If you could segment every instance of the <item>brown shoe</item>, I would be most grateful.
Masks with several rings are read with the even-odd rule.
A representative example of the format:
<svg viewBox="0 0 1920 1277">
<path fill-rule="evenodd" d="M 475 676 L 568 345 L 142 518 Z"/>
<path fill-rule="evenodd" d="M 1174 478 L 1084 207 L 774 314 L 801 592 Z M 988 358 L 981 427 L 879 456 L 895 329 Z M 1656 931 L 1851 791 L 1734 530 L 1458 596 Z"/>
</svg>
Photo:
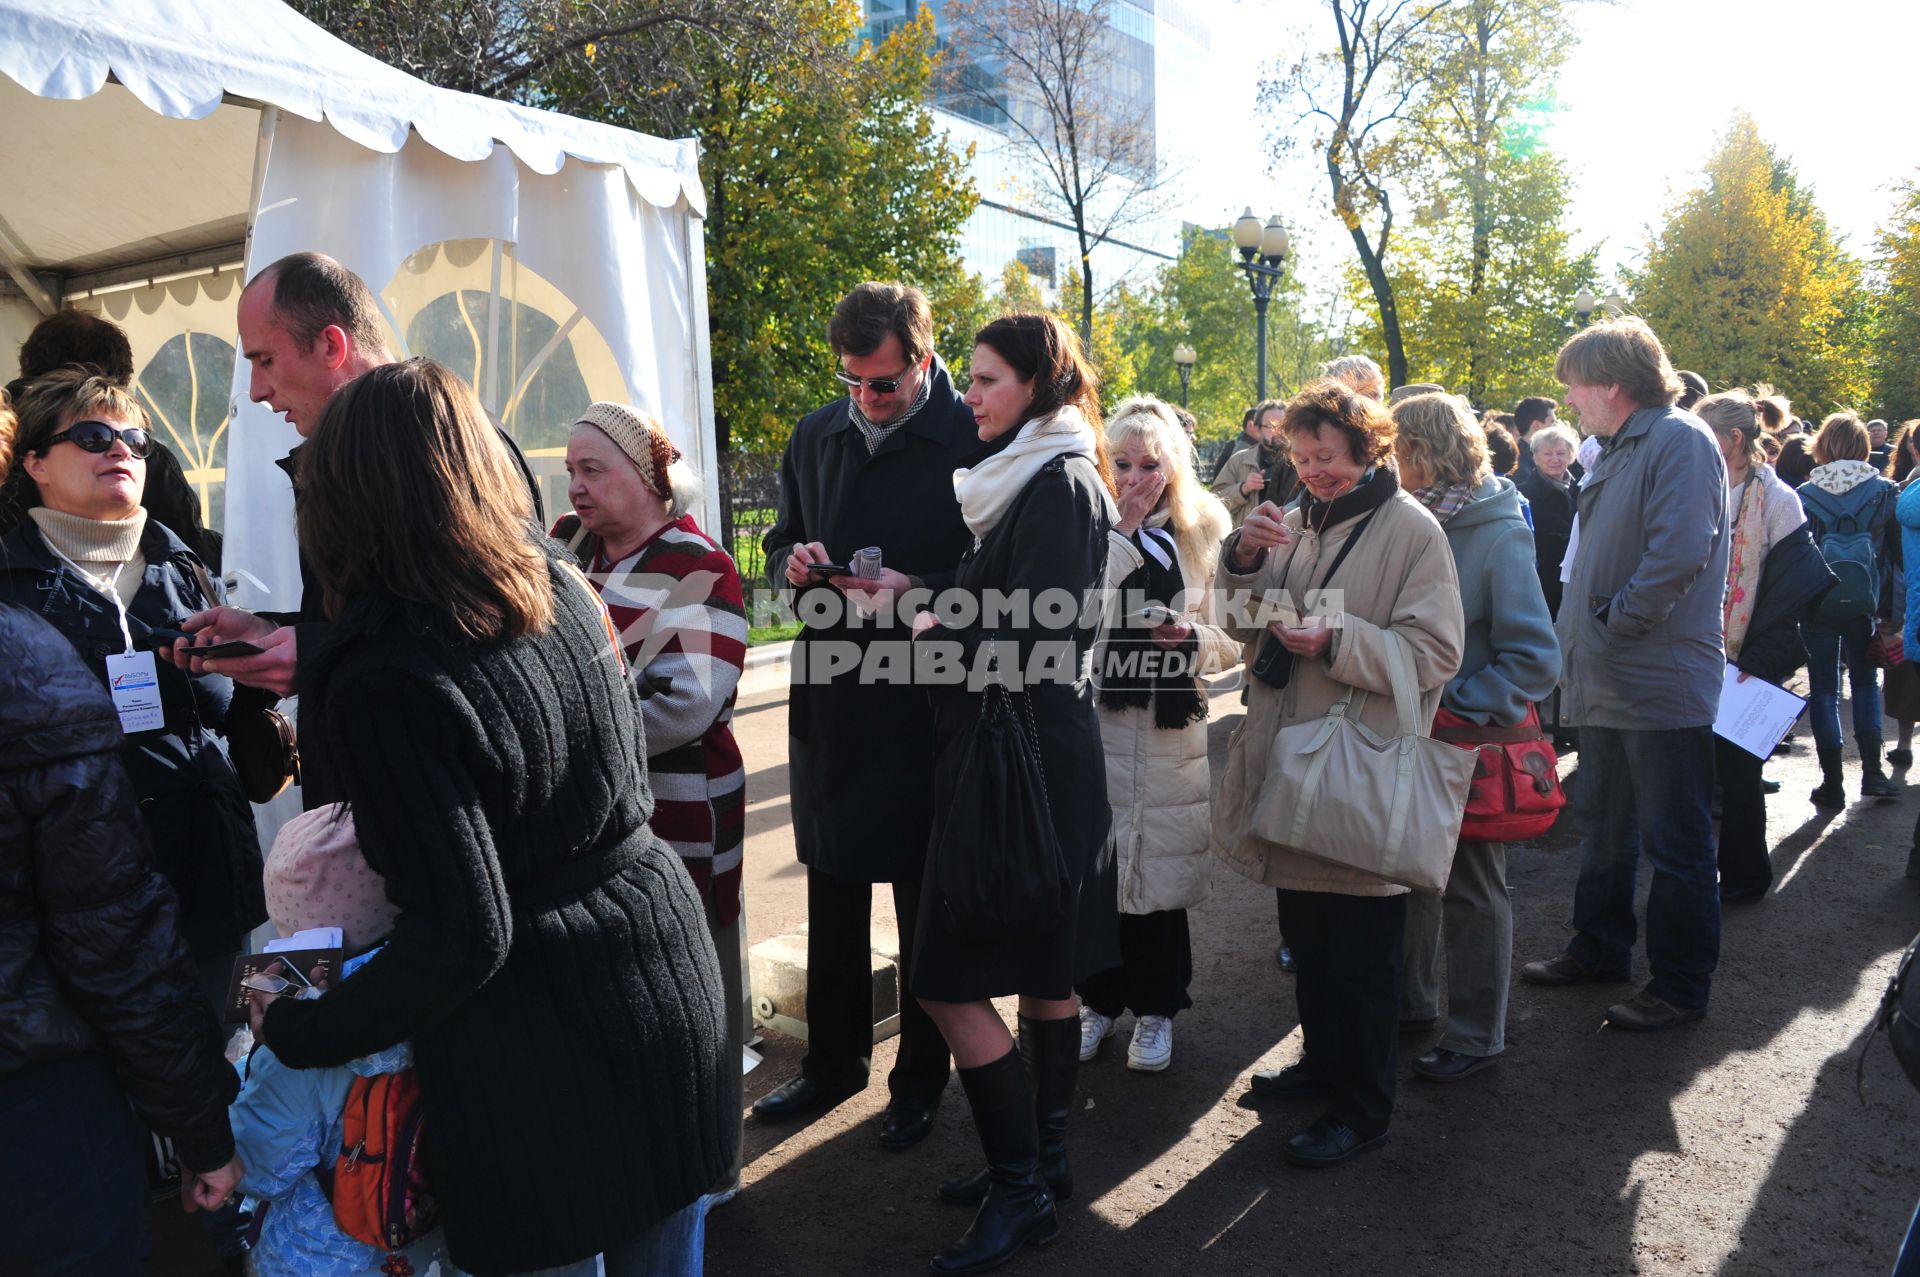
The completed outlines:
<svg viewBox="0 0 1920 1277">
<path fill-rule="evenodd" d="M 1589 967 L 1569 953 L 1564 952 L 1550 959 L 1526 963 L 1520 970 L 1521 979 L 1532 984 L 1555 987 L 1584 983 L 1624 983 L 1630 978 L 1628 974 L 1610 975 Z"/>
<path fill-rule="evenodd" d="M 1642 991 L 1629 1001 L 1609 1007 L 1606 1020 L 1608 1026 L 1624 1030 L 1646 1032 L 1672 1028 L 1701 1019 L 1705 1013 L 1706 1007 L 1682 1008 L 1674 1005 L 1646 990 Z"/>
</svg>

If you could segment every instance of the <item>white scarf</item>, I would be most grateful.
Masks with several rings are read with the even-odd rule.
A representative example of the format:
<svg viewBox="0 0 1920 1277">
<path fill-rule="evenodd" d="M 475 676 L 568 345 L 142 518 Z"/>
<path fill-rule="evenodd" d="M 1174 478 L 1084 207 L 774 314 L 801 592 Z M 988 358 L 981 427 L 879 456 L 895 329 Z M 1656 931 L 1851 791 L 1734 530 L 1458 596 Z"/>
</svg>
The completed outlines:
<svg viewBox="0 0 1920 1277">
<path fill-rule="evenodd" d="M 1078 408 L 1066 404 L 1051 415 L 1026 422 L 1010 445 L 973 467 L 954 471 L 954 484 L 964 520 L 977 539 L 985 539 L 1038 471 L 1056 457 L 1083 458 L 1097 471 L 1097 446 L 1094 431 Z M 1103 483 L 1096 482 L 1111 519 L 1117 518 L 1117 510 Z"/>
</svg>

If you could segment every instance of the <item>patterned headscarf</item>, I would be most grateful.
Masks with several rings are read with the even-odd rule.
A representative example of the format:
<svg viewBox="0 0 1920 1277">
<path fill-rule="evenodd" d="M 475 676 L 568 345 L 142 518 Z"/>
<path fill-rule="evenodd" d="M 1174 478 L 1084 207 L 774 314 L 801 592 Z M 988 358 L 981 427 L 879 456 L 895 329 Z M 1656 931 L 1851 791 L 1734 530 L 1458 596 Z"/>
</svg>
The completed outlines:
<svg viewBox="0 0 1920 1277">
<path fill-rule="evenodd" d="M 631 406 L 604 401 L 591 404 L 574 424 L 592 426 L 608 436 L 635 465 L 647 487 L 662 499 L 671 499 L 671 487 L 668 475 L 669 467 L 682 458 L 682 453 L 668 438 L 662 426 L 652 417 Z"/>
</svg>

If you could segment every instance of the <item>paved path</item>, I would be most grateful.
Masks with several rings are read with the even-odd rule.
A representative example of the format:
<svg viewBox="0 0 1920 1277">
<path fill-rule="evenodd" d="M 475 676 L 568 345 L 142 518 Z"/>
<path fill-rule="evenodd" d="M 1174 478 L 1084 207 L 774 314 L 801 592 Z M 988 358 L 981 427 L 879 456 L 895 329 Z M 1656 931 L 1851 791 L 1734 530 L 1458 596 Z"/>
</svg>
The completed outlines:
<svg viewBox="0 0 1920 1277">
<path fill-rule="evenodd" d="M 1301 1172 L 1280 1162 L 1280 1143 L 1315 1114 L 1309 1107 L 1245 1100 L 1248 1073 L 1294 1060 L 1300 1049 L 1289 978 L 1276 971 L 1273 896 L 1223 870 L 1213 900 L 1194 914 L 1196 1008 L 1178 1017 L 1174 1065 L 1163 1075 L 1131 1074 L 1123 1067 L 1128 1020 L 1101 1058 L 1083 1069 L 1071 1145 L 1079 1188 L 1056 1243 L 1009 1266 L 1013 1274 L 1500 1274 L 1885 1273 L 1920 1189 L 1920 1102 L 1882 1041 L 1868 1058 L 1864 1104 L 1853 1088 L 1862 1032 L 1900 949 L 1920 925 L 1920 883 L 1901 877 L 1920 793 L 1826 817 L 1804 801 L 1816 777 L 1803 735 L 1801 751 L 1768 768 L 1787 788 L 1771 805 L 1777 889 L 1766 901 L 1728 911 L 1714 1007 L 1703 1023 L 1645 1038 L 1600 1029 L 1613 990 L 1513 988 L 1509 1054 L 1499 1067 L 1450 1088 L 1405 1080 L 1391 1140 L 1381 1151 L 1329 1172 Z M 957 1080 L 932 1138 L 902 1155 L 883 1152 L 872 1138 L 885 1087 L 877 1085 L 807 1127 L 748 1125 L 746 1190 L 709 1222 L 709 1274 L 912 1274 L 965 1227 L 965 1213 L 934 1200 L 935 1182 L 977 1164 L 977 1147 Z M 737 722 L 748 765 L 747 915 L 754 940 L 794 929 L 805 918 L 804 875 L 791 856 L 783 685 L 777 669 L 749 672 Z M 1577 846 L 1563 834 L 1512 853 L 1518 961 L 1555 953 L 1566 941 Z M 749 1100 L 794 1072 L 801 1044 L 769 1034 L 766 1063 L 748 1079 Z M 1236 696 L 1215 698 L 1214 759 L 1240 720 Z M 889 1042 L 875 1050 L 876 1083 L 893 1058 Z M 876 892 L 876 919 L 891 922 L 886 893 Z M 1429 1035 L 1404 1040 L 1408 1057 L 1429 1045 Z"/>
</svg>

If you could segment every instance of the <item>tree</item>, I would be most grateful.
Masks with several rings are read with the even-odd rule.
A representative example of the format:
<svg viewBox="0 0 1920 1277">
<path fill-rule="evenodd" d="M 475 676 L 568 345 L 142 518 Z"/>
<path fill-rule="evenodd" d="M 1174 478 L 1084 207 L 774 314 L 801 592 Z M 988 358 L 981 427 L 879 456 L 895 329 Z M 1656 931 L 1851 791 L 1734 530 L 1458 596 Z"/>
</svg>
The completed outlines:
<svg viewBox="0 0 1920 1277">
<path fill-rule="evenodd" d="M 716 425 L 723 447 L 778 448 L 800 415 L 839 392 L 824 332 L 831 306 L 861 279 L 899 279 L 925 288 L 939 317 L 975 315 L 983 306 L 983 286 L 962 269 L 957 249 L 959 229 L 977 203 L 966 160 L 936 128 L 925 100 L 936 67 L 932 19 L 924 13 L 876 48 L 857 39 L 862 9 L 851 0 L 296 0 L 304 11 L 356 45 L 446 87 L 471 88 L 662 136 L 696 136 L 702 147 L 710 334 Z"/>
<path fill-rule="evenodd" d="M 1579 263 L 1567 258 L 1568 236 L 1562 225 L 1569 187 L 1562 167 L 1542 150 L 1540 136 L 1552 104 L 1533 87 L 1554 76 L 1570 54 L 1576 36 L 1567 11 L 1576 0 L 1459 0 L 1434 16 L 1427 38 L 1413 45 L 1413 55 L 1427 61 L 1411 72 L 1429 86 L 1410 109 L 1409 132 L 1431 201 L 1416 213 L 1396 292 L 1404 315 L 1412 315 L 1413 364 L 1423 379 L 1439 381 L 1479 402 L 1510 398 L 1513 384 L 1539 384 L 1541 346 L 1564 340 L 1570 297 L 1591 275 L 1591 257 Z M 1408 290 L 1439 306 L 1415 308 Z"/>
<path fill-rule="evenodd" d="M 1332 49 L 1310 50 L 1288 69 L 1263 81 L 1260 98 L 1269 112 L 1285 120 L 1275 148 L 1282 151 L 1303 143 L 1302 126 L 1313 129 L 1309 142 L 1325 166 L 1333 208 L 1349 235 L 1375 303 L 1381 337 L 1387 353 L 1389 386 L 1405 384 L 1408 367 L 1399 309 L 1387 263 L 1395 222 L 1393 187 L 1416 163 L 1416 153 L 1404 144 L 1403 128 L 1421 108 L 1436 58 L 1425 47 L 1436 35 L 1435 19 L 1449 7 L 1449 0 L 1323 0 L 1336 37 Z"/>
<path fill-rule="evenodd" d="M 965 0 L 952 6 L 953 49 L 943 76 L 949 97 L 991 117 L 1002 117 L 1037 176 L 1039 204 L 1071 225 L 1078 253 L 1079 336 L 1090 350 L 1095 346 L 1093 249 L 1127 227 L 1153 220 L 1163 213 L 1172 177 L 1156 161 L 1151 100 L 1127 100 L 1118 95 L 1113 0 Z"/>
<path fill-rule="evenodd" d="M 1874 345 L 1876 355 L 1874 371 L 1875 401 L 1884 415 L 1896 420 L 1920 417 L 1920 184 L 1910 179 L 1895 187 L 1895 209 L 1877 237 L 1880 325 Z"/>
<path fill-rule="evenodd" d="M 1860 265 L 1839 247 L 1821 213 L 1789 165 L 1764 141 L 1751 117 L 1739 113 L 1705 166 L 1702 184 L 1680 199 L 1650 243 L 1644 269 L 1626 273 L 1635 307 L 1661 337 L 1676 365 L 1695 369 L 1714 386 L 1769 382 L 1793 399 L 1821 410 L 1860 405 L 1869 391 L 1867 321 Z"/>
<path fill-rule="evenodd" d="M 1178 402 L 1180 384 L 1171 351 L 1181 342 L 1192 344 L 1196 355 L 1188 399 L 1205 439 L 1237 434 L 1243 412 L 1255 402 L 1254 315 L 1250 294 L 1229 242 L 1216 233 L 1195 228 L 1186 233 L 1178 259 L 1163 266 L 1151 290 L 1118 323 L 1118 338 L 1132 360 L 1133 389 Z M 1283 393 L 1311 378 L 1320 364 L 1334 353 L 1323 334 L 1300 315 L 1301 281 L 1290 274 L 1277 283 L 1268 311 L 1270 369 Z"/>
<path fill-rule="evenodd" d="M 1510 407 L 1518 398 L 1552 389 L 1556 352 L 1573 331 L 1572 296 L 1594 277 L 1597 249 L 1574 255 L 1564 222 L 1569 182 L 1562 163 L 1544 150 L 1524 155 L 1502 149 L 1488 167 L 1484 202 L 1442 206 L 1403 237 L 1390 278 L 1409 333 L 1409 369 L 1412 379 L 1439 383 L 1481 405 Z M 1363 321 L 1358 332 L 1364 345 L 1378 341 L 1378 330 Z M 1356 278 L 1355 291 L 1365 290 L 1365 280 Z"/>
</svg>

